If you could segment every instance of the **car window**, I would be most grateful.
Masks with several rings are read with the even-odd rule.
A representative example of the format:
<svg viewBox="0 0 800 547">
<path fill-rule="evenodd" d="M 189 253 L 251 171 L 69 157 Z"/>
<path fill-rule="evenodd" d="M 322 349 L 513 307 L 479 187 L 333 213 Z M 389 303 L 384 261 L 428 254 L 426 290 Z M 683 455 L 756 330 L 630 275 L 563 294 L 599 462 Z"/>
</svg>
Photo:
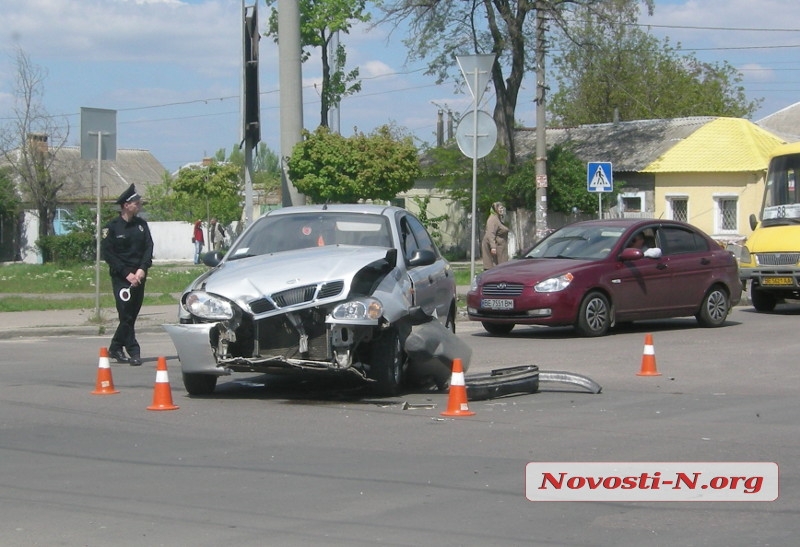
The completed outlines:
<svg viewBox="0 0 800 547">
<path fill-rule="evenodd" d="M 624 228 L 613 227 L 583 226 L 576 225 L 565 227 L 555 232 L 537 244 L 525 257 L 532 258 L 561 258 L 584 259 L 598 259 L 605 258 L 617 242 L 624 231 Z"/>
<path fill-rule="evenodd" d="M 425 250 L 429 250 L 435 253 L 438 253 L 436 247 L 427 231 L 421 222 L 417 218 L 410 216 L 406 217 L 409 226 L 415 238 L 418 249 Z"/>
<path fill-rule="evenodd" d="M 417 242 L 412 229 L 409 223 L 409 217 L 403 216 L 400 221 L 400 231 L 401 243 L 404 257 L 406 261 L 410 260 L 413 254 L 418 248 Z"/>
<path fill-rule="evenodd" d="M 677 227 L 667 227 L 661 226 L 658 231 L 658 243 L 664 255 L 671 255 L 698 252 L 703 252 L 708 250 L 708 244 L 706 239 L 699 234 L 690 230 Z"/>
<path fill-rule="evenodd" d="M 231 259 L 264 254 L 331 245 L 380 246 L 387 247 L 392 246 L 388 219 L 380 215 L 371 215 L 331 212 L 314 212 L 286 215 L 265 216 L 258 220 L 229 253 Z"/>
</svg>

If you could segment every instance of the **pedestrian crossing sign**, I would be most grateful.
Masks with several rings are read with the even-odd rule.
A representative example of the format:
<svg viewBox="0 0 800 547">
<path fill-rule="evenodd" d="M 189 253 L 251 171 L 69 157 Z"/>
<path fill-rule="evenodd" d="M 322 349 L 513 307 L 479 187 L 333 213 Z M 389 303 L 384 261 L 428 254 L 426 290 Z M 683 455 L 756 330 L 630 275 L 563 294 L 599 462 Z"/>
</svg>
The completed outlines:
<svg viewBox="0 0 800 547">
<path fill-rule="evenodd" d="M 609 162 L 589 162 L 587 170 L 587 191 L 596 193 L 613 191 L 613 179 L 612 164 Z"/>
</svg>

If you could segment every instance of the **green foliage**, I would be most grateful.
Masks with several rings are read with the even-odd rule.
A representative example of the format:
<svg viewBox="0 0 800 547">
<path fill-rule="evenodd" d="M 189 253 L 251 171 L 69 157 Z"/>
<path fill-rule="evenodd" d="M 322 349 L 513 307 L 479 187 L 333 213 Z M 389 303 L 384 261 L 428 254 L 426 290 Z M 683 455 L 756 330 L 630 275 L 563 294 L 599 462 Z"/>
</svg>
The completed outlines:
<svg viewBox="0 0 800 547">
<path fill-rule="evenodd" d="M 35 245 L 40 250 L 44 263 L 54 262 L 59 265 L 69 265 L 95 262 L 97 253 L 96 241 L 96 212 L 86 205 L 81 205 L 72 212 L 73 222 L 69 233 L 61 235 L 40 236 Z M 119 211 L 115 206 L 105 203 L 101 209 L 101 227 L 118 215 Z"/>
<path fill-rule="evenodd" d="M 213 161 L 207 166 L 193 166 L 181 169 L 174 179 L 165 175 L 163 184 L 148 188 L 148 203 L 145 209 L 149 220 L 170 220 L 191 221 L 195 219 L 205 219 L 212 216 L 217 218 L 224 224 L 240 219 L 242 210 L 241 199 L 242 185 L 241 168 L 233 163 L 222 163 Z"/>
<path fill-rule="evenodd" d="M 434 180 L 436 188 L 447 191 L 449 196 L 457 202 L 466 211 L 471 211 L 472 199 L 473 160 L 465 156 L 460 150 L 452 148 L 434 148 L 426 151 L 426 157 L 429 161 L 423 175 L 427 179 Z M 486 156 L 477 160 L 476 185 L 477 189 L 476 206 L 479 211 L 489 211 L 493 202 L 507 200 L 505 167 L 506 151 L 501 147 L 497 146 Z"/>
<path fill-rule="evenodd" d="M 437 246 L 441 246 L 443 239 L 440 229 L 440 224 L 450 217 L 446 214 L 435 216 L 430 215 L 428 209 L 431 199 L 428 195 L 421 198 L 416 196 L 411 198 L 418 208 L 418 212 L 416 215 L 420 221 L 426 228 Z"/>
<path fill-rule="evenodd" d="M 96 258 L 96 239 L 94 235 L 83 232 L 71 232 L 67 234 L 42 236 L 36 241 L 36 245 L 40 251 L 45 262 L 54 262 L 60 265 L 66 265 L 93 262 Z"/>
<path fill-rule="evenodd" d="M 299 0 L 301 53 L 301 61 L 304 62 L 312 56 L 307 47 L 320 48 L 322 71 L 322 84 L 320 92 L 321 106 L 321 125 L 328 126 L 328 113 L 331 107 L 337 105 L 342 98 L 361 91 L 358 67 L 346 73 L 343 69 L 346 63 L 346 54 L 344 46 L 339 44 L 334 54 L 333 64 L 336 69 L 332 70 L 328 51 L 331 39 L 337 33 L 348 34 L 354 23 L 370 21 L 371 15 L 366 9 L 366 0 Z M 279 0 L 266 0 L 266 6 L 271 7 L 267 35 L 278 41 L 278 12 L 275 6 Z"/>
<path fill-rule="evenodd" d="M 7 167 L 0 169 L 0 217 L 14 218 L 21 210 L 21 201 L 16 191 L 11 175 L 11 169 Z"/>
<path fill-rule="evenodd" d="M 598 199 L 596 194 L 588 192 L 586 188 L 587 178 L 586 163 L 577 157 L 567 146 L 555 145 L 547 152 L 547 173 L 548 179 L 547 198 L 548 210 L 557 212 L 572 213 L 574 209 L 581 211 L 597 211 Z M 508 177 L 506 188 L 507 194 L 507 202 L 510 208 L 523 207 L 529 209 L 536 209 L 535 159 L 530 159 L 518 167 L 513 174 Z M 616 180 L 613 192 L 607 194 L 604 198 L 613 200 L 625 183 Z"/>
<path fill-rule="evenodd" d="M 363 200 L 388 201 L 401 192 L 411 189 L 421 173 L 416 149 L 411 138 L 395 136 L 389 126 L 381 126 L 368 135 L 359 133 L 347 138 L 332 132 L 327 127 L 319 126 L 315 132 L 304 131 L 304 140 L 296 145 L 288 162 L 288 174 L 295 187 L 314 202 L 319 203 L 335 202 L 344 203 L 353 203 Z"/>
<path fill-rule="evenodd" d="M 740 84 L 741 77 L 736 69 L 726 62 L 713 64 L 701 62 L 691 55 L 671 46 L 668 38 L 661 42 L 634 24 L 637 20 L 638 10 L 626 11 L 619 8 L 612 16 L 601 17 L 586 11 L 580 19 L 583 28 L 574 28 L 571 37 L 563 36 L 555 48 L 563 53 L 554 58 L 554 71 L 558 86 L 547 105 L 554 124 L 570 126 L 614 121 L 616 115 L 623 120 L 668 118 L 705 115 L 714 116 L 747 117 L 757 109 L 760 101 L 748 101 Z M 574 40 L 575 35 L 582 37 L 579 41 Z"/>
</svg>

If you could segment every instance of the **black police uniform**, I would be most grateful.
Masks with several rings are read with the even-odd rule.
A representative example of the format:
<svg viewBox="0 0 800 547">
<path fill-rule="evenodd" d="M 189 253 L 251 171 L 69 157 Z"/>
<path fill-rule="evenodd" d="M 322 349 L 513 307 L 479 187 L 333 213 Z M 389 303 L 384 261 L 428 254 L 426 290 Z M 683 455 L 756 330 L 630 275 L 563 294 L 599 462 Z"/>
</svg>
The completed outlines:
<svg viewBox="0 0 800 547">
<path fill-rule="evenodd" d="M 122 347 L 127 350 L 131 364 L 141 364 L 140 347 L 135 335 L 135 323 L 143 302 L 145 281 L 132 288 L 126 276 L 142 268 L 146 273 L 152 264 L 153 250 L 153 241 L 146 221 L 136 215 L 128 222 L 121 215 L 108 223 L 103 230 L 101 246 L 103 258 L 109 265 L 109 271 L 119 319 L 119 323 L 109 347 L 109 355 L 120 360 L 117 356 L 122 356 Z M 120 197 L 116 202 L 120 205 L 132 199 L 139 199 L 132 184 Z M 130 297 L 125 301 L 122 296 L 122 290 L 129 290 Z"/>
</svg>

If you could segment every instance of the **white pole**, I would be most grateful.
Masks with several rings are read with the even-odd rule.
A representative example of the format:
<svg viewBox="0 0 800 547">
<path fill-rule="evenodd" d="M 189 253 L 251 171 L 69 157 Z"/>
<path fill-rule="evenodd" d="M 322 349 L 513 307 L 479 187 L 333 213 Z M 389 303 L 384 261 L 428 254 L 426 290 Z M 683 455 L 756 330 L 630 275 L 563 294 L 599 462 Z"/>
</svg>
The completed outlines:
<svg viewBox="0 0 800 547">
<path fill-rule="evenodd" d="M 477 183 L 477 154 L 478 110 L 477 98 L 478 96 L 478 79 L 479 69 L 476 65 L 474 69 L 473 102 L 473 152 L 472 156 L 473 162 L 472 171 L 472 201 L 471 208 L 472 208 L 471 247 L 470 282 L 475 276 L 475 266 L 476 244 L 477 231 L 476 228 L 476 205 Z"/>
<path fill-rule="evenodd" d="M 96 254 L 95 277 L 95 318 L 99 323 L 100 317 L 100 271 L 101 249 L 101 242 L 100 237 L 101 229 L 100 225 L 101 219 L 101 186 L 102 154 L 102 137 L 103 133 L 97 130 L 97 137 L 98 141 L 97 148 L 97 163 L 96 167 L 97 171 L 97 178 L 96 227 Z"/>
</svg>

